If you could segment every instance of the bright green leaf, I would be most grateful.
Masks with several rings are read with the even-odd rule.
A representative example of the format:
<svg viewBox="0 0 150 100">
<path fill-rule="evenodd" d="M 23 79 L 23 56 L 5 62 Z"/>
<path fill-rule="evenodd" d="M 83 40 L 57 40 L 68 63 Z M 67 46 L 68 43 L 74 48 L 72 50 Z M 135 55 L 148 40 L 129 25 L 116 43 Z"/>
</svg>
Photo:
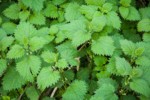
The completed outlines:
<svg viewBox="0 0 150 100">
<path fill-rule="evenodd" d="M 39 89 L 43 90 L 48 87 L 53 85 L 57 83 L 56 82 L 60 79 L 60 75 L 58 71 L 54 71 L 50 68 L 52 67 L 46 67 L 42 69 L 39 74 L 37 78 L 37 82 L 38 86 Z"/>
<path fill-rule="evenodd" d="M 107 36 L 103 36 L 101 37 L 97 40 L 95 40 L 97 41 L 93 40 L 91 50 L 96 54 L 102 55 L 106 55 L 111 56 L 113 53 L 115 48 L 113 42 L 112 38 Z"/>
<path fill-rule="evenodd" d="M 12 47 L 10 50 L 7 54 L 7 58 L 14 59 L 19 58 L 24 56 L 25 52 L 24 48 L 21 46 L 16 44 L 13 46 Z"/>
</svg>

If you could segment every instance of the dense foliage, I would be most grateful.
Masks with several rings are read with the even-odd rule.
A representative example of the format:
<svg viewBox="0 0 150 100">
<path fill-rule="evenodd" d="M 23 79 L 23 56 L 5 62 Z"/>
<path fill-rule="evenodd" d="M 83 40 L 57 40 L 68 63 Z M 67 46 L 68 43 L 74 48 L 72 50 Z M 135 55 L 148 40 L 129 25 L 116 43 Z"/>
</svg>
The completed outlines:
<svg viewBox="0 0 150 100">
<path fill-rule="evenodd" d="M 0 0 L 0 99 L 5 100 L 138 100 L 136 99 L 145 100 L 150 100 L 150 7 L 149 0 Z"/>
</svg>

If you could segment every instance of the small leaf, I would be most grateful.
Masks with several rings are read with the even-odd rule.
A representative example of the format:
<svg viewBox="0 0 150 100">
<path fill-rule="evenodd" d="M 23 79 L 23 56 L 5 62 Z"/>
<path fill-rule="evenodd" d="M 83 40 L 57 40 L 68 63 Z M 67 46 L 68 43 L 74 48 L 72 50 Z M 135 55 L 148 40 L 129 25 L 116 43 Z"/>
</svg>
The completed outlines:
<svg viewBox="0 0 150 100">
<path fill-rule="evenodd" d="M 42 13 L 34 13 L 34 14 L 30 16 L 29 21 L 31 24 L 42 25 L 44 25 L 46 21 L 46 19 Z"/>
<path fill-rule="evenodd" d="M 69 3 L 67 7 L 65 9 L 65 19 L 68 21 L 76 20 L 80 18 L 81 16 L 82 18 L 82 16 L 78 9 L 79 9 L 80 6 L 76 3 Z"/>
<path fill-rule="evenodd" d="M 7 64 L 6 60 L 2 59 L 0 59 L 0 77 L 6 69 L 7 68 Z"/>
<path fill-rule="evenodd" d="M 8 47 L 13 43 L 14 39 L 14 38 L 10 36 L 8 37 L 4 37 L 0 42 L 1 42 L 1 46 L 0 50 L 5 51 L 7 48 Z"/>
<path fill-rule="evenodd" d="M 58 15 L 58 11 L 56 10 L 58 10 L 57 6 L 53 5 L 52 3 L 48 3 L 46 7 L 43 11 L 43 12 L 46 17 L 56 18 L 60 15 Z"/>
<path fill-rule="evenodd" d="M 6 31 L 7 34 L 13 34 L 16 28 L 16 24 L 15 24 L 11 22 L 7 22 L 2 24 L 2 28 Z"/>
<path fill-rule="evenodd" d="M 150 42 L 150 34 L 148 33 L 144 33 L 143 36 L 143 41 L 148 42 Z"/>
<path fill-rule="evenodd" d="M 135 7 L 130 6 L 129 9 L 129 13 L 126 19 L 128 20 L 137 21 L 141 19 L 140 15 L 138 11 Z"/>
<path fill-rule="evenodd" d="M 48 87 L 53 85 L 57 83 L 56 82 L 60 79 L 60 75 L 58 71 L 54 71 L 50 68 L 52 67 L 46 67 L 42 69 L 39 74 L 37 78 L 37 82 L 38 86 L 39 89 L 43 90 Z"/>
<path fill-rule="evenodd" d="M 39 96 L 38 92 L 35 88 L 35 87 L 32 86 L 25 89 L 27 90 L 25 92 L 27 96 L 30 100 L 38 100 Z"/>
<path fill-rule="evenodd" d="M 15 3 L 15 4 L 10 5 L 8 8 L 3 11 L 4 15 L 7 17 L 11 19 L 15 19 L 15 20 L 19 18 L 19 13 L 20 9 L 19 5 Z"/>
<path fill-rule="evenodd" d="M 93 18 L 90 25 L 91 30 L 96 31 L 94 32 L 99 32 L 103 29 L 106 24 L 106 20 L 105 16 L 101 15 L 99 16 L 97 16 L 93 17 Z"/>
<path fill-rule="evenodd" d="M 119 17 L 116 12 L 112 11 L 110 12 L 106 15 L 107 21 L 107 25 L 114 27 L 114 28 L 119 30 L 121 26 L 121 22 Z"/>
<path fill-rule="evenodd" d="M 44 51 L 41 56 L 45 62 L 49 63 L 53 63 L 57 61 L 58 55 L 55 53 L 47 51 Z"/>
<path fill-rule="evenodd" d="M 130 55 L 130 56 L 134 55 L 135 49 L 136 49 L 136 45 L 132 42 L 128 40 L 122 40 L 120 41 L 121 47 L 121 48 L 126 55 Z"/>
<path fill-rule="evenodd" d="M 42 37 L 35 37 L 31 38 L 31 40 L 29 42 L 31 52 L 32 51 L 36 51 L 40 49 L 46 44 L 46 40 Z"/>
<path fill-rule="evenodd" d="M 108 83 L 107 84 L 103 84 L 100 88 L 96 90 L 94 96 L 91 97 L 90 100 L 118 100 L 118 98 L 116 94 L 114 93 L 115 91 L 115 87 L 112 85 Z"/>
<path fill-rule="evenodd" d="M 124 6 L 125 7 L 129 7 L 132 0 L 120 0 L 120 4 Z"/>
<path fill-rule="evenodd" d="M 21 46 L 16 44 L 13 46 L 12 47 L 10 50 L 7 54 L 7 58 L 14 59 L 19 58 L 24 56 L 25 52 L 24 48 Z"/>
<path fill-rule="evenodd" d="M 91 50 L 96 54 L 102 55 L 106 55 L 111 56 L 113 53 L 115 48 L 113 42 L 114 42 L 111 37 L 105 36 L 100 37 L 98 40 L 95 40 L 97 41 L 93 40 Z"/>
<path fill-rule="evenodd" d="M 87 91 L 87 85 L 84 81 L 80 81 L 76 80 L 72 83 L 71 84 L 67 89 L 63 95 L 62 98 L 62 100 L 84 100 L 84 97 Z"/>
<path fill-rule="evenodd" d="M 122 6 L 120 7 L 119 8 L 119 12 L 124 19 L 128 19 L 127 18 L 129 14 L 129 8 L 127 8 Z"/>
<path fill-rule="evenodd" d="M 139 22 L 137 26 L 138 31 L 140 32 L 144 31 L 145 32 L 149 32 L 150 30 L 150 19 L 143 19 L 140 21 Z"/>
<path fill-rule="evenodd" d="M 22 10 L 19 14 L 19 19 L 22 21 L 24 21 L 28 19 L 30 14 L 31 13 L 27 10 L 23 11 Z"/>
<path fill-rule="evenodd" d="M 66 60 L 65 59 L 62 59 L 58 60 L 58 62 L 56 64 L 57 67 L 63 69 L 68 67 L 68 64 Z"/>
<path fill-rule="evenodd" d="M 119 74 L 124 76 L 125 75 L 130 75 L 132 68 L 130 64 L 129 65 L 129 61 L 128 63 L 124 58 L 116 57 L 116 67 L 117 71 Z"/>
<path fill-rule="evenodd" d="M 41 11 L 43 7 L 43 4 L 45 0 L 21 0 L 25 6 L 26 5 L 28 8 L 29 6 L 32 10 L 37 11 Z"/>
</svg>

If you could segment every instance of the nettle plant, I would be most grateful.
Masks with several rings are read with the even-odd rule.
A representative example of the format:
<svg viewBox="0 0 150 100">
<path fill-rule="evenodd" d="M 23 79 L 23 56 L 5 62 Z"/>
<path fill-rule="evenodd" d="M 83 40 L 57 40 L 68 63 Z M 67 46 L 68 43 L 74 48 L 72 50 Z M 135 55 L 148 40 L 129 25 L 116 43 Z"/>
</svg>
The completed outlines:
<svg viewBox="0 0 150 100">
<path fill-rule="evenodd" d="M 149 2 L 146 0 L 1 0 L 0 3 L 0 78 L 0 99 L 5 100 L 138 100 L 136 99 L 145 100 L 150 100 L 150 22 L 150 11 Z"/>
</svg>

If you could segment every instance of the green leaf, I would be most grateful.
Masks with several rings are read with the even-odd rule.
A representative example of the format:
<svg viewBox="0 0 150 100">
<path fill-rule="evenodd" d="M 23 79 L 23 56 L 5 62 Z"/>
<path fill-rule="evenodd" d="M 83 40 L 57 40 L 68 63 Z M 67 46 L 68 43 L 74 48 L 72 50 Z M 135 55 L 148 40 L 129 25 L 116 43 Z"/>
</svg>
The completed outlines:
<svg viewBox="0 0 150 100">
<path fill-rule="evenodd" d="M 144 8 L 140 8 L 139 11 L 141 15 L 142 19 L 150 18 L 150 12 L 149 14 L 150 8 L 150 7 L 146 7 Z"/>
<path fill-rule="evenodd" d="M 136 45 L 132 42 L 128 40 L 122 40 L 120 41 L 121 47 L 121 48 L 126 55 L 130 55 L 130 56 L 134 55 L 135 49 L 136 49 Z"/>
<path fill-rule="evenodd" d="M 118 87 L 118 85 L 116 81 L 110 78 L 100 78 L 97 83 L 98 83 L 98 86 L 101 87 L 104 85 L 109 84 L 113 85 L 115 88 L 116 90 Z"/>
<path fill-rule="evenodd" d="M 150 19 L 143 19 L 140 21 L 139 22 L 137 26 L 138 31 L 140 32 L 144 31 L 145 32 L 149 32 L 150 30 Z"/>
<path fill-rule="evenodd" d="M 120 4 L 125 7 L 129 7 L 132 0 L 120 0 Z"/>
<path fill-rule="evenodd" d="M 78 31 L 72 35 L 72 44 L 76 47 L 84 43 L 90 39 L 91 38 L 91 34 L 90 33 L 86 33 L 79 30 L 80 31 Z M 79 39 L 79 37 L 80 37 L 80 38 Z"/>
<path fill-rule="evenodd" d="M 9 52 L 7 54 L 7 58 L 12 59 L 16 59 L 24 56 L 25 52 L 24 48 L 21 46 L 16 44 L 14 45 L 13 45 Z"/>
<path fill-rule="evenodd" d="M 75 80 L 74 82 L 70 84 L 70 85 L 65 92 L 62 97 L 62 100 L 84 100 L 84 97 L 87 91 L 87 84 L 83 81 Z"/>
<path fill-rule="evenodd" d="M 2 28 L 6 31 L 7 34 L 13 34 L 16 28 L 16 24 L 15 24 L 11 22 L 7 22 L 2 24 Z"/>
<path fill-rule="evenodd" d="M 150 96 L 150 89 L 149 85 L 145 80 L 141 79 L 135 79 L 131 82 L 130 83 L 130 87 L 132 90 L 145 96 L 148 97 Z"/>
<path fill-rule="evenodd" d="M 116 57 L 116 68 L 118 73 L 123 76 L 126 75 L 130 75 L 132 68 L 130 64 L 129 65 L 129 61 L 128 63 L 124 58 Z"/>
<path fill-rule="evenodd" d="M 86 26 L 86 22 L 83 20 L 74 20 L 76 21 L 72 21 L 71 23 L 64 25 L 62 29 L 65 33 L 68 38 L 72 40 L 72 42 L 73 46 L 77 47 L 78 46 L 89 40 L 91 37 L 91 35 L 88 31 L 87 33 Z M 75 34 L 72 34 L 73 33 Z M 79 37 L 81 38 L 78 38 Z"/>
<path fill-rule="evenodd" d="M 67 0 L 52 0 L 53 4 L 58 5 L 60 5 L 66 1 Z"/>
<path fill-rule="evenodd" d="M 107 36 L 103 36 L 101 37 L 97 40 L 93 40 L 92 44 L 91 49 L 93 52 L 93 53 L 101 55 L 106 55 L 111 56 L 113 53 L 115 48 L 113 42 L 114 42 L 111 37 Z"/>
<path fill-rule="evenodd" d="M 39 71 L 41 66 L 41 62 L 39 57 L 37 56 L 29 55 L 31 56 L 28 56 L 24 58 L 20 61 L 16 63 L 16 68 L 19 73 L 22 77 L 28 81 L 32 82 L 35 76 L 37 76 L 37 75 Z"/>
<path fill-rule="evenodd" d="M 23 10 L 25 11 L 21 11 L 19 14 L 19 19 L 22 21 L 24 21 L 28 19 L 30 15 L 30 12 L 27 10 Z"/>
<path fill-rule="evenodd" d="M 38 100 L 39 96 L 38 92 L 35 88 L 35 87 L 32 86 L 25 89 L 27 90 L 25 92 L 27 96 L 30 100 Z"/>
<path fill-rule="evenodd" d="M 19 74 L 15 69 L 16 68 L 9 68 L 7 72 L 3 78 L 3 82 L 2 83 L 4 90 L 10 90 L 8 91 L 21 88 L 26 82 Z"/>
<path fill-rule="evenodd" d="M 15 20 L 19 18 L 19 13 L 20 9 L 19 5 L 15 3 L 15 4 L 10 5 L 10 6 L 3 11 L 4 15 L 9 18 L 11 19 L 15 19 Z"/>
<path fill-rule="evenodd" d="M 0 77 L 6 69 L 7 68 L 7 64 L 6 60 L 2 59 L 0 59 Z"/>
<path fill-rule="evenodd" d="M 44 51 L 41 56 L 45 62 L 50 63 L 55 63 L 57 61 L 58 55 L 58 54 L 48 51 Z"/>
<path fill-rule="evenodd" d="M 102 9 L 101 7 L 102 12 L 107 13 L 111 11 L 113 7 L 112 3 L 105 3 L 102 7 Z"/>
<path fill-rule="evenodd" d="M 53 85 L 57 83 L 56 82 L 60 79 L 60 75 L 58 71 L 54 71 L 50 68 L 52 67 L 46 67 L 42 69 L 39 74 L 37 78 L 37 82 L 38 86 L 39 89 L 43 90 L 48 87 Z"/>
<path fill-rule="evenodd" d="M 102 31 L 102 30 L 106 24 L 106 20 L 105 16 L 100 14 L 99 16 L 94 16 L 90 24 L 90 27 L 92 31 L 98 32 Z"/>
<path fill-rule="evenodd" d="M 40 25 L 44 25 L 46 21 L 46 19 L 42 13 L 34 13 L 34 14 L 30 16 L 29 21 L 31 24 Z"/>
<path fill-rule="evenodd" d="M 61 58 L 65 59 L 69 64 L 73 66 L 77 66 L 78 64 L 76 59 L 75 59 L 77 56 L 78 52 L 74 46 L 72 46 L 71 42 L 67 41 L 69 42 L 66 42 L 56 47 L 58 51 L 60 54 Z"/>
<path fill-rule="evenodd" d="M 129 9 L 129 13 L 126 19 L 129 20 L 133 21 L 137 21 L 141 19 L 140 15 L 138 11 L 135 7 L 130 6 Z"/>
<path fill-rule="evenodd" d="M 148 33 L 144 33 L 143 36 L 143 41 L 148 42 L 150 42 L 150 34 Z"/>
<path fill-rule="evenodd" d="M 150 64 L 150 59 L 149 58 L 145 56 L 140 56 L 142 57 L 138 57 L 135 62 L 137 65 L 144 66 L 149 66 Z"/>
<path fill-rule="evenodd" d="M 2 22 L 2 18 L 0 16 L 0 25 Z"/>
<path fill-rule="evenodd" d="M 118 98 L 116 94 L 114 93 L 115 91 L 115 87 L 112 85 L 108 83 L 107 84 L 103 84 L 100 88 L 96 90 L 94 96 L 91 97 L 90 100 L 118 100 Z"/>
<path fill-rule="evenodd" d="M 82 5 L 79 10 L 82 14 L 85 14 L 86 18 L 91 19 L 92 19 L 95 12 L 97 11 L 98 7 L 93 5 Z"/>
<path fill-rule="evenodd" d="M 7 48 L 8 47 L 13 43 L 14 39 L 14 38 L 10 36 L 8 37 L 4 37 L 0 42 L 1 46 L 0 50 L 5 51 Z"/>
<path fill-rule="evenodd" d="M 89 5 L 95 5 L 100 6 L 104 4 L 106 0 L 85 0 L 85 2 Z"/>
<path fill-rule="evenodd" d="M 57 6 L 53 5 L 52 3 L 48 3 L 46 7 L 43 12 L 43 13 L 46 17 L 57 18 L 58 16 L 58 11 Z"/>
<path fill-rule="evenodd" d="M 129 14 L 129 8 L 127 8 L 122 6 L 120 7 L 119 8 L 119 12 L 124 19 L 128 19 L 127 18 Z"/>
<path fill-rule="evenodd" d="M 132 69 L 132 73 L 130 75 L 134 78 L 141 77 L 144 73 L 143 74 L 143 69 L 140 67 L 135 67 Z"/>
<path fill-rule="evenodd" d="M 57 33 L 58 33 L 59 29 L 57 26 L 53 25 L 52 25 L 49 30 L 49 34 L 53 35 Z"/>
<path fill-rule="evenodd" d="M 82 18 L 82 16 L 78 9 L 79 9 L 80 6 L 76 3 L 69 3 L 67 7 L 65 9 L 65 19 L 68 21 L 76 20 L 80 18 L 81 16 Z"/>
<path fill-rule="evenodd" d="M 107 20 L 107 24 L 108 26 L 112 26 L 114 28 L 119 30 L 121 26 L 121 22 L 119 17 L 116 12 L 113 11 L 109 12 L 106 16 Z"/>
<path fill-rule="evenodd" d="M 26 5 L 28 7 L 29 7 L 34 10 L 37 11 L 41 11 L 43 7 L 43 4 L 45 0 L 21 0 L 25 6 Z"/>
<path fill-rule="evenodd" d="M 58 62 L 56 64 L 57 67 L 61 69 L 67 68 L 68 66 L 68 64 L 66 60 L 65 59 L 62 59 L 58 60 Z"/>
<path fill-rule="evenodd" d="M 36 30 L 37 31 L 33 25 L 27 22 L 21 22 L 17 27 L 15 31 L 15 37 L 17 41 L 21 44 L 26 45 L 28 45 L 29 39 L 30 38 L 32 37 L 36 34 Z"/>
<path fill-rule="evenodd" d="M 29 42 L 30 48 L 28 48 L 32 51 L 36 51 L 40 49 L 45 45 L 47 41 L 42 37 L 34 37 L 32 38 L 31 38 Z"/>
</svg>

